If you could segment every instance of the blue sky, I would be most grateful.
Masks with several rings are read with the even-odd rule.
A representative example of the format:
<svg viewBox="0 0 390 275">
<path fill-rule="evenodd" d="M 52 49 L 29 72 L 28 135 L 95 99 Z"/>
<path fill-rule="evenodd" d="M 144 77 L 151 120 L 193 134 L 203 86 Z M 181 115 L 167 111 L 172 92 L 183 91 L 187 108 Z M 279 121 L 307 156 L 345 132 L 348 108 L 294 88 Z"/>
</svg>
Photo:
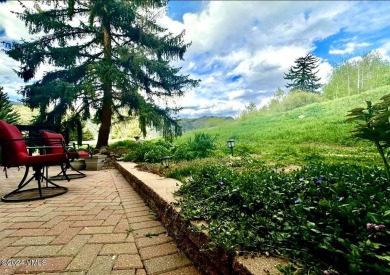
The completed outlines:
<svg viewBox="0 0 390 275">
<path fill-rule="evenodd" d="M 182 73 L 190 75 L 194 78 L 202 80 L 200 86 L 188 92 L 181 98 L 173 100 L 170 104 L 182 106 L 181 117 L 197 117 L 205 115 L 236 116 L 252 101 L 260 107 L 267 103 L 278 88 L 284 88 L 285 82 L 283 75 L 298 57 L 311 53 L 319 57 L 321 61 L 319 75 L 325 84 L 333 67 L 350 58 L 363 55 L 373 50 L 380 52 L 386 59 L 390 57 L 390 3 L 386 1 L 170 1 L 166 12 L 157 21 L 174 34 L 186 30 L 185 41 L 193 43 L 182 61 L 175 61 L 174 65 L 182 67 Z M 16 39 L 29 36 L 24 24 L 16 19 L 9 11 L 18 9 L 18 2 L 9 1 L 0 7 L 0 41 Z M 0 52 L 0 82 L 11 99 L 17 98 L 17 91 L 23 83 L 12 70 L 19 65 Z"/>
</svg>

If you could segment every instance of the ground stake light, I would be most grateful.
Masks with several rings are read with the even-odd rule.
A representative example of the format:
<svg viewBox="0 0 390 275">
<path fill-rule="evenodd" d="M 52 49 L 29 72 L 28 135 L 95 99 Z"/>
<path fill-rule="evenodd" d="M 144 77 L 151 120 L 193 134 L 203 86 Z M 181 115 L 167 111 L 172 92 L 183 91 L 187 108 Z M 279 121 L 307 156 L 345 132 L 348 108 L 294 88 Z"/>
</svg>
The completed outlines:
<svg viewBox="0 0 390 275">
<path fill-rule="evenodd" d="M 235 140 L 233 139 L 229 139 L 227 142 L 228 147 L 231 149 L 231 154 L 233 157 L 233 149 L 235 145 Z"/>
<path fill-rule="evenodd" d="M 169 167 L 169 161 L 170 157 L 169 156 L 165 156 L 161 158 L 161 162 L 164 167 L 167 168 Z"/>
</svg>

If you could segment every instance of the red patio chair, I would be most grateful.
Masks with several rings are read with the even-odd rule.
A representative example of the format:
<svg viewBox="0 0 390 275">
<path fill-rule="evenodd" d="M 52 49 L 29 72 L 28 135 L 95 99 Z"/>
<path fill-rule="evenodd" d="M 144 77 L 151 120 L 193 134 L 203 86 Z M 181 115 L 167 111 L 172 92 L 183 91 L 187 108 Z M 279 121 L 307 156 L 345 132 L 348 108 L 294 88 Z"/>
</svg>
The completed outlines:
<svg viewBox="0 0 390 275">
<path fill-rule="evenodd" d="M 69 161 L 65 164 L 64 171 L 62 171 L 57 175 L 50 178 L 52 180 L 62 180 L 66 179 L 66 176 L 71 179 L 84 178 L 86 175 L 71 165 L 71 162 L 76 159 L 83 158 L 87 158 L 92 156 L 89 149 L 89 144 L 87 148 L 88 152 L 84 151 L 77 151 L 74 143 L 73 147 L 67 147 Z M 62 134 L 49 132 L 47 131 L 41 131 L 41 135 L 44 139 L 46 145 L 52 147 L 45 152 L 53 154 L 60 153 L 62 149 L 55 146 L 56 139 L 60 139 L 65 145 L 65 140 Z M 67 174 L 66 171 L 70 168 L 76 172 L 72 174 Z"/>
<path fill-rule="evenodd" d="M 63 164 L 67 162 L 68 158 L 64 144 L 60 139 L 56 138 L 56 147 L 61 148 L 61 152 L 53 154 L 29 155 L 26 141 L 34 141 L 31 139 L 24 138 L 17 127 L 0 120 L 0 144 L 2 147 L 2 165 L 9 168 L 12 167 L 26 166 L 26 171 L 21 181 L 18 185 L 17 189 L 3 196 L 1 199 L 6 202 L 11 202 L 35 200 L 53 197 L 66 193 L 69 188 L 57 185 L 45 176 L 44 172 L 44 168 L 48 166 L 60 165 L 62 170 L 64 170 Z M 34 179 L 37 181 L 38 187 L 29 189 L 23 189 Z M 31 166 L 34 172 L 34 173 L 30 179 L 26 180 Z M 44 149 L 47 147 L 35 146 L 34 149 Z M 33 139 L 36 142 L 43 141 L 41 140 Z M 41 185 L 45 181 L 44 187 Z"/>
</svg>

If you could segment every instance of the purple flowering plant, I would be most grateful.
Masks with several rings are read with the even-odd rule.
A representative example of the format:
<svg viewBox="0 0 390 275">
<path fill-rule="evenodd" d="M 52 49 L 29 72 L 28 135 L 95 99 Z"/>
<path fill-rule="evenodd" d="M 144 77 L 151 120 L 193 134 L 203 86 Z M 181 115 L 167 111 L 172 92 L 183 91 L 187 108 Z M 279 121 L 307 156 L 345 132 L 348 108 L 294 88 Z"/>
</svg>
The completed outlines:
<svg viewBox="0 0 390 275">
<path fill-rule="evenodd" d="M 262 166 L 255 169 L 245 169 L 237 171 L 233 168 L 222 165 L 206 165 L 193 174 L 190 181 L 182 185 L 177 194 L 181 196 L 181 212 L 188 220 L 205 220 L 208 224 L 207 228 L 211 241 L 209 245 L 210 249 L 221 247 L 230 252 L 235 254 L 241 251 L 266 252 L 272 255 L 286 257 L 292 262 L 299 274 L 320 274 L 324 271 L 343 274 L 381 274 L 390 272 L 389 262 L 390 224 L 390 200 L 388 190 L 388 183 L 384 176 L 383 168 L 364 168 L 347 164 L 339 165 L 326 165 L 322 163 L 315 163 L 289 173 L 276 171 Z"/>
</svg>

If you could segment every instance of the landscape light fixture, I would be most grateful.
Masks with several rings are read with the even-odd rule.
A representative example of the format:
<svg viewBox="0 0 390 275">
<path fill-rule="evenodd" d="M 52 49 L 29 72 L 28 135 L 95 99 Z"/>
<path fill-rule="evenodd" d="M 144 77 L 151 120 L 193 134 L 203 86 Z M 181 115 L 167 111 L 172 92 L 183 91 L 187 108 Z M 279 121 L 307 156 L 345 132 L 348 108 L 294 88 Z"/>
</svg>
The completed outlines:
<svg viewBox="0 0 390 275">
<path fill-rule="evenodd" d="M 235 140 L 233 139 L 229 139 L 227 142 L 228 147 L 231 149 L 231 154 L 233 157 L 233 149 L 235 145 Z"/>
<path fill-rule="evenodd" d="M 139 137 L 138 135 L 134 137 L 137 143 L 138 142 L 140 141 L 140 135 Z"/>
<path fill-rule="evenodd" d="M 169 167 L 169 161 L 170 157 L 169 156 L 165 156 L 161 158 L 161 162 L 164 167 L 167 168 Z"/>
</svg>

